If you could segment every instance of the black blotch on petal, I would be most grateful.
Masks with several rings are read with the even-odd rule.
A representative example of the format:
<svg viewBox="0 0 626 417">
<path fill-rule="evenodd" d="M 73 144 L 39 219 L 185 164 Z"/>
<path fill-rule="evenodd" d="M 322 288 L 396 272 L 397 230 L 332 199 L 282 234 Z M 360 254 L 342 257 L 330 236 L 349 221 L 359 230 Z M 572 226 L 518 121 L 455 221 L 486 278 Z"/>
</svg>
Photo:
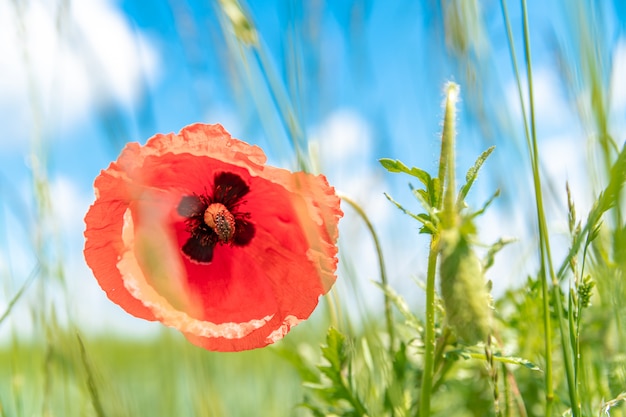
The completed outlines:
<svg viewBox="0 0 626 417">
<path fill-rule="evenodd" d="M 189 257 L 192 260 L 199 263 L 211 263 L 213 256 L 213 252 L 216 242 L 212 239 L 207 239 L 200 236 L 192 236 L 187 241 L 182 248 L 183 253 Z"/>
<path fill-rule="evenodd" d="M 183 196 L 177 208 L 178 214 L 186 218 L 202 215 L 207 208 L 200 197 L 193 195 L 188 196 Z"/>
<path fill-rule="evenodd" d="M 212 201 L 224 204 L 229 210 L 233 210 L 233 206 L 237 204 L 239 200 L 249 192 L 249 187 L 239 176 L 233 173 L 225 172 L 216 175 L 214 180 L 213 195 Z"/>
<path fill-rule="evenodd" d="M 242 246 L 247 245 L 251 241 L 255 234 L 255 226 L 251 223 L 244 219 L 236 218 L 235 235 L 233 239 L 233 244 L 236 246 Z"/>
</svg>

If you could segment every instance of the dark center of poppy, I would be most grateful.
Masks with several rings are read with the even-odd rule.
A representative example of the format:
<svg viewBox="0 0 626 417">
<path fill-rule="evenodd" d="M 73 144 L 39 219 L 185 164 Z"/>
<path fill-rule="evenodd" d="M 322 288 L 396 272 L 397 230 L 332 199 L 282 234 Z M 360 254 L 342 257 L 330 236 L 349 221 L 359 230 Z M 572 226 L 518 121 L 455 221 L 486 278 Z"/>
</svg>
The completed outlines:
<svg viewBox="0 0 626 417">
<path fill-rule="evenodd" d="M 229 243 L 231 242 L 236 230 L 236 222 L 234 217 L 222 203 L 213 203 L 204 211 L 204 223 L 208 226 L 216 233 L 221 242 L 225 243 Z"/>
<path fill-rule="evenodd" d="M 250 221 L 251 213 L 241 211 L 241 206 L 247 202 L 241 199 L 249 192 L 249 187 L 238 175 L 231 173 L 220 173 L 215 176 L 214 183 L 211 190 L 199 195 L 191 195 L 183 196 L 177 208 L 178 213 L 185 218 L 186 230 L 190 236 L 180 250 L 193 261 L 200 263 L 210 263 L 213 258 L 214 247 L 218 244 L 228 244 L 234 246 L 245 246 L 253 239 L 255 232 L 254 226 Z"/>
</svg>

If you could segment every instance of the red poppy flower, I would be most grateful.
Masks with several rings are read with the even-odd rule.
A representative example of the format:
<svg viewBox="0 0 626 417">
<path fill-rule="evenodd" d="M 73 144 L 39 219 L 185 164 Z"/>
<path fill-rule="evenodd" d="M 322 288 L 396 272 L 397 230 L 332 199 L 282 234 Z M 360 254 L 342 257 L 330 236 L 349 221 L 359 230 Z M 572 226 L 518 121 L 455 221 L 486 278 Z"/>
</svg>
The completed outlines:
<svg viewBox="0 0 626 417">
<path fill-rule="evenodd" d="M 339 206 L 340 201 L 324 177 L 265 166 L 266 157 L 261 149 L 233 138 L 219 125 L 194 124 L 185 128 L 179 134 L 155 135 L 143 147 L 136 143 L 127 144 L 118 159 L 95 179 L 96 200 L 86 215 L 85 258 L 99 283 L 110 299 L 132 315 L 149 320 L 156 320 L 182 331 L 191 342 L 210 350 L 233 351 L 262 347 L 283 337 L 292 327 L 309 316 L 317 305 L 319 296 L 329 291 L 336 278 L 338 221 L 343 214 Z"/>
</svg>

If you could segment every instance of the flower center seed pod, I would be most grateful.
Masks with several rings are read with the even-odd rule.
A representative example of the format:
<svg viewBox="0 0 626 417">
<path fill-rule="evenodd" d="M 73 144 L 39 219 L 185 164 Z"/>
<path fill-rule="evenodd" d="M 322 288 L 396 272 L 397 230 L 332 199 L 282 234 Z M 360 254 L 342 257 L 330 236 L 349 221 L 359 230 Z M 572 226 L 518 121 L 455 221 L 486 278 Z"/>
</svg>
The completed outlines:
<svg viewBox="0 0 626 417">
<path fill-rule="evenodd" d="M 462 341 L 469 344 L 475 344 L 481 341 L 486 341 L 490 331 L 490 320 L 491 310 L 489 304 L 489 294 L 484 277 L 481 261 L 471 247 L 467 239 L 457 228 L 442 231 L 440 239 L 440 275 L 441 295 L 443 300 L 448 322 Z"/>
</svg>

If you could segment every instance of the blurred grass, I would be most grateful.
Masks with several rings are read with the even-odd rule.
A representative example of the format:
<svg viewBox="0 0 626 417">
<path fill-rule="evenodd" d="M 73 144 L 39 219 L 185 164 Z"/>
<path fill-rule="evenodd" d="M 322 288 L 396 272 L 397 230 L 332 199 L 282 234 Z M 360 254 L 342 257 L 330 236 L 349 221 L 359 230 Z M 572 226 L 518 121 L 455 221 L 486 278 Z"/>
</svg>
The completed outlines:
<svg viewBox="0 0 626 417">
<path fill-rule="evenodd" d="M 0 349 L 0 410 L 7 416 L 49 415 L 54 416 L 168 416 L 181 415 L 216 416 L 260 416 L 307 415 L 296 406 L 302 399 L 304 393 L 296 371 L 279 351 L 287 346 L 229 354 L 209 352 L 191 345 L 181 335 L 165 330 L 157 338 L 142 340 L 122 339 L 105 335 L 83 339 L 76 334 L 59 328 L 49 337 L 47 350 L 38 342 L 13 340 L 11 344 Z M 289 336 L 288 350 L 296 352 L 312 340 L 297 341 L 298 336 Z"/>
</svg>

